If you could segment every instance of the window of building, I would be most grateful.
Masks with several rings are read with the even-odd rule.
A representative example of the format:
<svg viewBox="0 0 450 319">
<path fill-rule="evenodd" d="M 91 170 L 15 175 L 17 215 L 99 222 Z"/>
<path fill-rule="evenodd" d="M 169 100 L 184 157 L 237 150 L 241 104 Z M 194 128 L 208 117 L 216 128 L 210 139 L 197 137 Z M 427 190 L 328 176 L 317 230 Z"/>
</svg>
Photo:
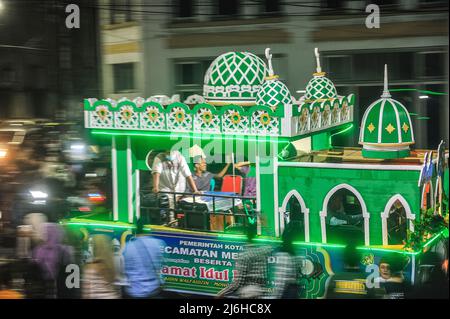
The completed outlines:
<svg viewBox="0 0 450 319">
<path fill-rule="evenodd" d="M 281 13 L 281 8 L 280 1 L 278 0 L 264 0 L 262 4 L 262 8 L 263 14 L 268 15 L 277 15 Z"/>
<path fill-rule="evenodd" d="M 110 0 L 110 10 L 111 24 L 116 24 L 131 21 L 133 17 L 132 12 L 133 8 L 131 4 L 131 0 Z"/>
<path fill-rule="evenodd" d="M 202 95 L 203 89 L 203 77 L 212 61 L 213 60 L 207 59 L 199 59 L 194 61 L 175 61 L 174 65 L 175 81 L 175 89 L 176 93 L 180 95 L 181 100 L 184 101 L 188 96 L 196 94 Z"/>
<path fill-rule="evenodd" d="M 46 79 L 45 77 L 46 73 L 46 69 L 43 67 L 35 65 L 31 65 L 27 67 L 26 71 L 28 75 L 27 76 L 24 81 L 27 88 L 32 89 L 44 89 L 46 86 Z"/>
<path fill-rule="evenodd" d="M 388 8 L 396 8 L 399 4 L 399 0 L 368 0 L 370 1 L 366 1 L 366 5 L 373 4 L 375 4 L 381 7 Z"/>
<path fill-rule="evenodd" d="M 442 139 L 446 139 L 448 132 L 448 115 L 444 116 L 446 112 L 445 108 L 448 108 L 448 96 L 442 95 L 422 94 L 421 97 L 427 96 L 427 98 L 421 98 L 421 100 L 425 105 L 425 114 L 420 114 L 421 116 L 417 119 L 426 122 L 427 142 L 427 148 L 436 149 Z M 430 84 L 425 86 L 425 90 L 436 92 L 446 92 L 446 86 L 441 84 L 436 84 L 432 85 Z"/>
<path fill-rule="evenodd" d="M 389 80 L 397 80 L 410 79 L 414 77 L 414 52 L 389 52 L 385 53 L 381 52 L 370 52 L 368 53 L 359 53 L 353 55 L 353 74 L 354 80 L 369 81 L 383 78 L 384 64 L 388 64 L 389 72 Z M 370 64 L 370 68 L 366 67 Z"/>
<path fill-rule="evenodd" d="M 422 7 L 448 7 L 448 1 L 444 0 L 419 0 L 419 6 Z"/>
<path fill-rule="evenodd" d="M 16 79 L 16 73 L 13 68 L 12 68 L 8 66 L 0 69 L 0 87 L 5 86 L 5 87 L 11 85 Z"/>
<path fill-rule="evenodd" d="M 343 9 L 344 1 L 340 0 L 322 0 L 320 6 L 321 10 L 327 12 L 339 11 Z"/>
<path fill-rule="evenodd" d="M 175 68 L 176 82 L 177 85 L 196 85 L 202 82 L 202 62 L 181 62 L 175 64 Z"/>
<path fill-rule="evenodd" d="M 122 63 L 113 65 L 114 85 L 114 91 L 117 92 L 131 91 L 135 89 L 134 76 L 134 63 Z"/>
<path fill-rule="evenodd" d="M 239 0 L 217 0 L 217 5 L 218 15 L 224 16 L 228 16 L 237 15 L 239 12 Z"/>
<path fill-rule="evenodd" d="M 177 18 L 190 18 L 194 16 L 194 0 L 177 0 L 174 2 L 175 16 Z"/>
<path fill-rule="evenodd" d="M 330 78 L 334 80 L 347 80 L 352 78 L 352 59 L 350 55 L 337 55 L 335 56 L 328 56 L 324 59 L 324 63 L 325 69 Z"/>
<path fill-rule="evenodd" d="M 420 76 L 423 77 L 441 77 L 445 76 L 446 72 L 445 66 L 446 56 L 445 52 L 424 52 L 419 54 L 419 60 L 421 61 L 421 65 Z"/>
</svg>

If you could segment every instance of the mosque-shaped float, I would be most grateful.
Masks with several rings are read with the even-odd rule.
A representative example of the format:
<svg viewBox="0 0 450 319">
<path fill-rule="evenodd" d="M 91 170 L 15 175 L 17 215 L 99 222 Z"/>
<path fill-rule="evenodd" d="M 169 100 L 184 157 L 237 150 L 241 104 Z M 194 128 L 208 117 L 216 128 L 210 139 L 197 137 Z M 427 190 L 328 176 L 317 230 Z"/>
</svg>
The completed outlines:
<svg viewBox="0 0 450 319">
<path fill-rule="evenodd" d="M 84 103 L 85 127 L 96 142 L 111 147 L 113 206 L 110 213 L 72 217 L 61 222 L 68 227 L 82 230 L 86 239 L 93 233 L 108 233 L 123 244 L 132 236 L 137 219 L 147 220 L 146 231 L 166 242 L 164 250 L 166 259 L 162 272 L 168 289 L 201 294 L 214 294 L 231 282 L 236 258 L 246 241 L 239 226 L 252 223 L 258 229 L 256 242 L 277 246 L 284 229 L 290 224 L 296 229 L 298 254 L 303 257 L 302 298 L 323 298 L 330 277 L 342 268 L 343 249 L 349 240 L 357 244 L 362 256 L 361 267 L 378 263 L 387 256 L 402 255 L 406 262 L 401 270 L 407 280 L 414 283 L 422 252 L 438 247 L 437 243 L 448 237 L 448 152 L 442 142 L 437 151 L 414 149 L 414 129 L 408 109 L 389 92 L 387 65 L 384 72 L 384 89 L 380 88 L 381 98 L 368 105 L 360 124 L 353 117 L 355 106 L 355 95 L 339 96 L 335 86 L 321 67 L 319 52 L 315 50 L 316 68 L 303 96 L 297 99 L 274 71 L 270 49 L 265 49 L 266 62 L 255 54 L 247 52 L 227 52 L 216 58 L 205 73 L 203 95 L 192 95 L 182 103 L 178 98 L 158 95 L 143 99 L 86 99 Z M 211 167 L 230 162 L 244 162 L 250 173 L 238 178 L 235 169 L 225 176 L 221 188 L 213 187 L 203 195 L 184 193 L 169 206 L 148 205 L 144 199 L 151 190 L 151 183 L 143 176 L 151 176 L 152 160 L 157 152 L 178 149 L 194 168 L 193 149 L 199 149 Z M 332 147 L 332 136 L 355 133 L 359 127 L 359 147 Z M 162 210 L 172 210 L 175 222 L 164 220 L 159 215 Z M 254 193 L 245 193 L 246 183 L 252 179 L 255 183 Z M 233 189 L 224 187 L 226 176 Z M 432 221 L 435 228 L 426 227 Z"/>
</svg>

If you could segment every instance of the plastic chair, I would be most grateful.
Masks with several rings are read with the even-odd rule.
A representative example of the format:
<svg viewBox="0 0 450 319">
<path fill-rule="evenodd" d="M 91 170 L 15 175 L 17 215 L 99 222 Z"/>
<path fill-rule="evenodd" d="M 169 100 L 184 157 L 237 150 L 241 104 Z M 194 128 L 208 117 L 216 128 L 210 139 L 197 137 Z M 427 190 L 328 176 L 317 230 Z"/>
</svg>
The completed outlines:
<svg viewBox="0 0 450 319">
<path fill-rule="evenodd" d="M 243 179 L 241 176 L 235 175 L 224 175 L 221 190 L 223 192 L 231 192 L 239 194 L 241 194 L 242 190 Z"/>
</svg>

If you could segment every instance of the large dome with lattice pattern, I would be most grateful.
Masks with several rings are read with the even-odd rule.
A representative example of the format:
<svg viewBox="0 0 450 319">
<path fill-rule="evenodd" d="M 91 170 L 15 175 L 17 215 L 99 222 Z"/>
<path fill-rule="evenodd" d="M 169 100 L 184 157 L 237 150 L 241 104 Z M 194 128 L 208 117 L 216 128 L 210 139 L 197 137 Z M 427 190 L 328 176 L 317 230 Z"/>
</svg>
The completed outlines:
<svg viewBox="0 0 450 319">
<path fill-rule="evenodd" d="M 230 104 L 249 105 L 254 105 L 255 101 L 256 95 L 264 81 L 267 74 L 267 67 L 263 60 L 251 53 L 247 52 L 229 52 L 221 55 L 214 60 L 206 72 L 204 80 L 204 97 L 208 103 L 218 105 Z"/>
</svg>

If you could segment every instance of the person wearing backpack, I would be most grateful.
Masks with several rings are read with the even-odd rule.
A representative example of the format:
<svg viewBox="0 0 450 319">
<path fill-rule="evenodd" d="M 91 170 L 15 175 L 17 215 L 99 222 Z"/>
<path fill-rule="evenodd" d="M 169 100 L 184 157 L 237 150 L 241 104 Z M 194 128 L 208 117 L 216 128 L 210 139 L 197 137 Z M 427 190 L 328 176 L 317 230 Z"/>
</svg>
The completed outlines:
<svg viewBox="0 0 450 319">
<path fill-rule="evenodd" d="M 165 242 L 144 234 L 143 223 L 140 219 L 137 223 L 136 236 L 127 243 L 123 252 L 124 270 L 127 283 L 124 288 L 124 298 L 148 299 L 161 298 L 163 295 L 163 280 L 161 275 L 162 259 L 162 252 Z"/>
</svg>

